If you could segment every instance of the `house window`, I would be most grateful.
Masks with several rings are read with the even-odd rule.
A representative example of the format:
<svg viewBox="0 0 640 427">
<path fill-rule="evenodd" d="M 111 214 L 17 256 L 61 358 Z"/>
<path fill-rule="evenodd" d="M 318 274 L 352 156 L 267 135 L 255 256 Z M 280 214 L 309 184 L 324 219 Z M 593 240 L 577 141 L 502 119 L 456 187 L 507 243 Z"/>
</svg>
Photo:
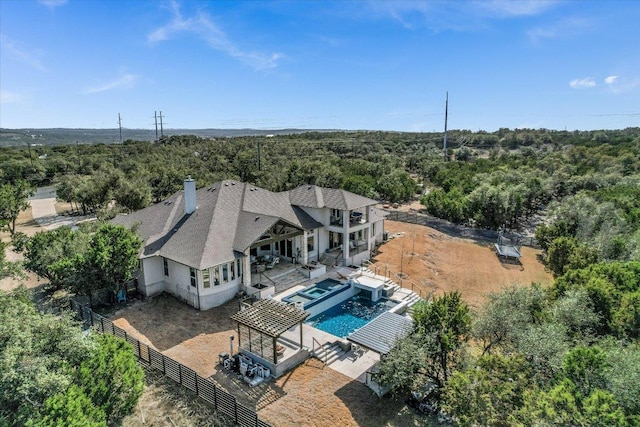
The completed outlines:
<svg viewBox="0 0 640 427">
<path fill-rule="evenodd" d="M 196 287 L 197 286 L 197 282 L 196 269 L 192 268 L 190 268 L 190 282 L 192 287 Z"/>
<path fill-rule="evenodd" d="M 308 236 L 307 241 L 308 252 L 313 252 L 314 250 L 314 236 L 312 235 L 310 236 Z"/>
<path fill-rule="evenodd" d="M 239 258 L 237 261 L 237 273 L 239 278 L 241 275 L 242 270 L 241 269 L 241 261 Z"/>
<path fill-rule="evenodd" d="M 223 264 L 222 267 L 222 273 L 223 283 L 227 283 L 228 281 L 228 264 Z"/>
<path fill-rule="evenodd" d="M 215 266 L 217 267 L 214 267 L 214 286 L 219 286 L 220 284 L 220 277 L 219 266 Z"/>
<path fill-rule="evenodd" d="M 375 235 L 375 228 L 376 224 L 374 222 L 371 227 L 371 237 L 374 237 Z"/>
<path fill-rule="evenodd" d="M 169 276 L 169 272 L 168 261 L 167 259 L 163 257 L 163 268 L 164 274 L 165 276 Z"/>
<path fill-rule="evenodd" d="M 235 261 L 230 264 L 231 274 L 231 280 L 235 280 L 236 277 L 235 272 L 236 271 L 235 266 Z"/>
<path fill-rule="evenodd" d="M 332 213 L 331 214 L 332 218 L 338 219 L 342 217 L 341 212 L 339 209 L 332 209 Z"/>
<path fill-rule="evenodd" d="M 268 244 L 260 246 L 260 250 L 263 251 L 270 251 L 271 249 L 271 248 L 270 244 Z"/>
<path fill-rule="evenodd" d="M 211 284 L 210 279 L 210 270 L 208 269 L 204 269 L 206 270 L 202 270 L 203 286 L 205 288 L 210 288 Z"/>
</svg>

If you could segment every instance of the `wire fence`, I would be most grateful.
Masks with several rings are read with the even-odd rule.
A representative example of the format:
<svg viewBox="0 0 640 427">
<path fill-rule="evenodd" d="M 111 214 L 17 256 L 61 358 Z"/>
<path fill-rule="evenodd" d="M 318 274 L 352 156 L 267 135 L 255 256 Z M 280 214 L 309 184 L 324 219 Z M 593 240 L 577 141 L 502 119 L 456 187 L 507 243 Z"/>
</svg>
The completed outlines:
<svg viewBox="0 0 640 427">
<path fill-rule="evenodd" d="M 71 308 L 87 328 L 91 327 L 98 332 L 116 336 L 128 341 L 139 360 L 160 371 L 166 376 L 194 392 L 200 397 L 213 406 L 215 410 L 230 417 L 238 425 L 244 427 L 271 427 L 269 424 L 259 419 L 255 411 L 237 402 L 236 397 L 223 390 L 212 381 L 199 375 L 193 370 L 156 350 L 127 333 L 124 329 L 118 327 L 110 320 L 94 312 L 88 307 L 72 300 Z"/>
<path fill-rule="evenodd" d="M 427 215 L 415 212 L 388 211 L 388 215 L 386 219 L 396 221 L 427 226 L 449 235 L 479 240 L 490 241 L 497 241 L 499 234 L 497 231 L 469 227 L 453 224 L 447 221 Z M 539 249 L 540 247 L 535 237 L 516 236 L 514 235 L 509 238 L 519 245 L 531 247 Z"/>
</svg>

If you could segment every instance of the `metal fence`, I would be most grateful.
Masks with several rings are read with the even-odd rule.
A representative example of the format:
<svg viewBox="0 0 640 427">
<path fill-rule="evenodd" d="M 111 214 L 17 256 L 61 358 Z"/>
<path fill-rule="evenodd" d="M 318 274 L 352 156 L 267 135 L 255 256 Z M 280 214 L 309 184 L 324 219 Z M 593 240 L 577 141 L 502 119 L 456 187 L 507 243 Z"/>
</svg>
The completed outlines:
<svg viewBox="0 0 640 427">
<path fill-rule="evenodd" d="M 238 425 L 244 427 L 271 427 L 269 424 L 259 419 L 255 411 L 237 402 L 236 397 L 223 390 L 212 381 L 199 375 L 193 370 L 166 356 L 130 335 L 124 330 L 115 325 L 112 321 L 94 312 L 88 307 L 72 300 L 71 309 L 75 312 L 86 327 L 92 327 L 99 332 L 113 335 L 121 338 L 130 343 L 136 356 L 151 367 L 161 371 L 168 377 L 185 387 L 191 390 L 213 406 L 215 410 L 230 417 Z"/>
<path fill-rule="evenodd" d="M 446 234 L 461 237 L 479 240 L 492 241 L 497 241 L 499 233 L 493 230 L 480 229 L 453 224 L 447 221 L 424 214 L 414 212 L 388 211 L 387 219 L 397 221 L 428 226 Z M 527 246 L 539 249 L 540 247 L 537 241 L 534 237 L 528 237 L 511 235 L 509 239 L 522 246 Z"/>
</svg>

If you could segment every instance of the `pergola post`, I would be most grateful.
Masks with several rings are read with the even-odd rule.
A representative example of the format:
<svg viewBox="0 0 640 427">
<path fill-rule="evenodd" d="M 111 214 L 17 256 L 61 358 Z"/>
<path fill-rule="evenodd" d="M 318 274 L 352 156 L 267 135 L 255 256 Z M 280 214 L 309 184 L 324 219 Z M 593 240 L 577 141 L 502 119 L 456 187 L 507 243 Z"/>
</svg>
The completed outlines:
<svg viewBox="0 0 640 427">
<path fill-rule="evenodd" d="M 275 337 L 272 338 L 273 342 L 272 348 L 273 354 L 273 359 L 275 364 L 279 363 L 278 362 L 277 357 L 277 347 L 276 349 L 277 342 L 277 338 Z"/>
</svg>

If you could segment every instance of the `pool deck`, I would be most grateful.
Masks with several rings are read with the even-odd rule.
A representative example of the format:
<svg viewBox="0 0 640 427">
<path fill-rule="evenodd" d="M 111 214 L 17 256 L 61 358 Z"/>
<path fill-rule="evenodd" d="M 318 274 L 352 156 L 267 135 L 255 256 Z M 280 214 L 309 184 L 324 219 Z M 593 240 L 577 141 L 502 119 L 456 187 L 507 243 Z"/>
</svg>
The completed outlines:
<svg viewBox="0 0 640 427">
<path fill-rule="evenodd" d="M 366 351 L 362 354 L 356 353 L 353 349 L 339 355 L 337 359 L 333 360 L 328 367 L 341 373 L 353 379 L 364 383 L 366 371 L 381 359 L 378 354 L 372 351 Z M 314 346 L 314 338 L 316 343 L 314 347 L 318 348 L 318 344 L 333 343 L 337 341 L 345 341 L 347 340 L 325 332 L 303 323 L 303 346 L 313 350 Z M 299 326 L 285 332 L 282 336 L 291 341 L 298 342 L 300 334 Z"/>
<path fill-rule="evenodd" d="M 341 373 L 352 379 L 365 383 L 366 372 L 372 368 L 380 359 L 379 353 L 369 350 L 364 350 L 364 352 L 356 352 L 352 349 L 348 351 L 336 353 L 337 357 L 333 356 L 328 367 Z M 322 345 L 346 340 L 323 331 L 303 323 L 303 346 L 311 350 L 318 347 L 318 343 Z M 293 294 L 327 278 L 342 280 L 357 271 L 349 268 L 336 268 L 317 278 L 299 285 L 294 286 L 284 291 L 273 296 L 274 299 L 281 300 L 285 297 Z M 282 337 L 292 342 L 299 342 L 300 333 L 299 326 L 285 332 Z M 396 290 L 392 298 L 396 300 L 404 300 L 412 297 L 413 292 L 409 290 L 400 288 Z M 377 279 L 387 279 L 382 276 L 376 276 Z"/>
</svg>

